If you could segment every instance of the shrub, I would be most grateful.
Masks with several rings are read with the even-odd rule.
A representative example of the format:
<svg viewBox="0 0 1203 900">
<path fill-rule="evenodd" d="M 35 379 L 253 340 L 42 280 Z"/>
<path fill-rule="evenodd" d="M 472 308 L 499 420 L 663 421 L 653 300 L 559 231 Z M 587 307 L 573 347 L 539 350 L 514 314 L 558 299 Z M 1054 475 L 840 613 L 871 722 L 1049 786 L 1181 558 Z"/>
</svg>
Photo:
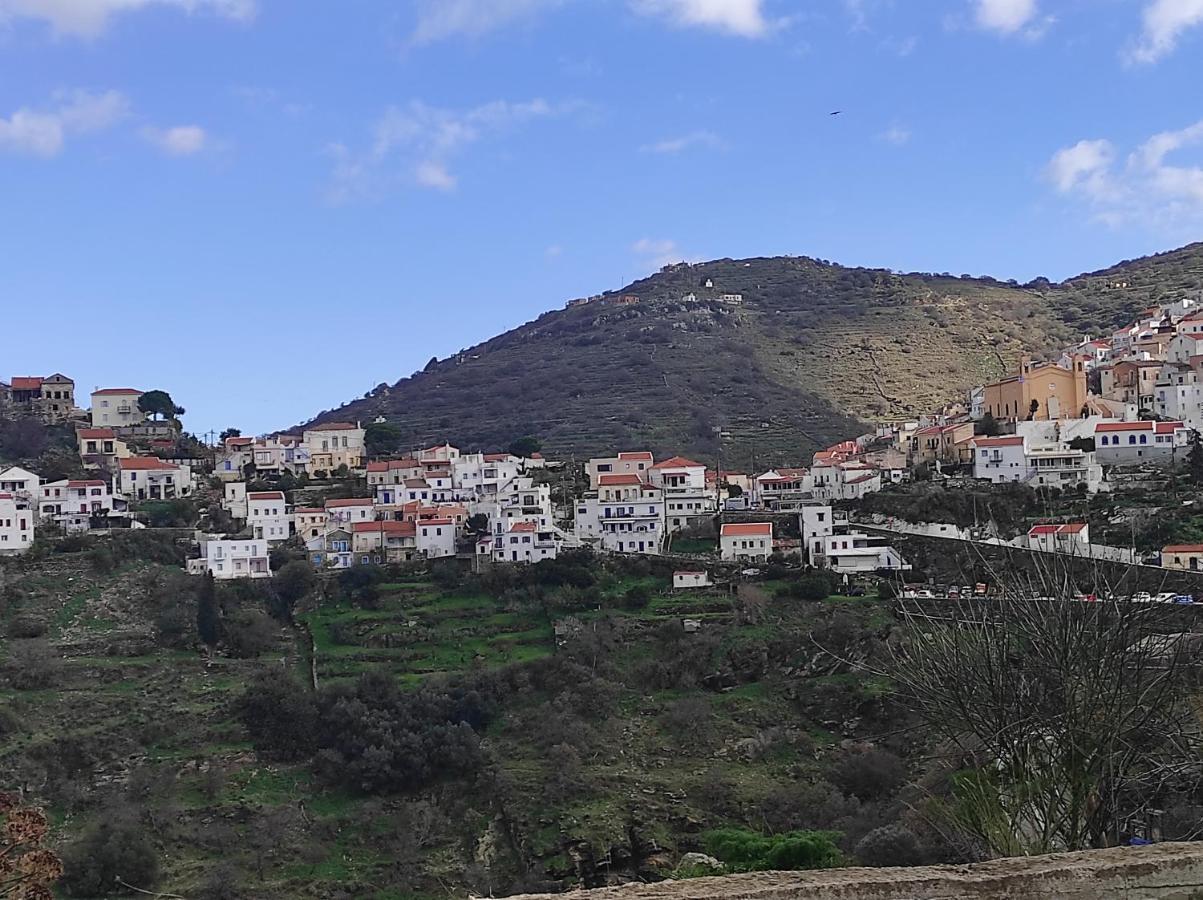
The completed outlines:
<svg viewBox="0 0 1203 900">
<path fill-rule="evenodd" d="M 878 749 L 849 752 L 837 763 L 832 772 L 832 780 L 846 794 L 865 800 L 876 800 L 894 793 L 906 779 L 906 764 L 895 754 Z"/>
<path fill-rule="evenodd" d="M 35 616 L 27 615 L 18 615 L 11 620 L 6 630 L 8 637 L 22 639 L 43 637 L 48 631 L 48 624 L 45 620 Z"/>
<path fill-rule="evenodd" d="M 745 829 L 725 828 L 713 831 L 704 836 L 704 844 L 708 852 L 719 859 L 734 872 L 801 870 L 833 867 L 842 863 L 842 857 L 836 843 L 839 837 L 838 832 L 796 831 L 767 836 Z"/>
<path fill-rule="evenodd" d="M 89 553 L 89 558 L 93 570 L 100 574 L 110 574 L 116 567 L 116 562 L 112 551 L 106 546 L 96 546 Z"/>
<path fill-rule="evenodd" d="M 272 670 L 251 684 L 235 704 L 236 713 L 246 728 L 257 753 L 264 758 L 285 761 L 309 758 L 315 749 L 316 707 L 313 697 L 296 681 L 283 672 Z"/>
<path fill-rule="evenodd" d="M 903 825 L 896 823 L 879 827 L 866 834 L 855 846 L 854 854 L 862 864 L 870 866 L 912 866 L 921 864 L 923 855 L 916 835 Z"/>
<path fill-rule="evenodd" d="M 254 658 L 272 647 L 275 642 L 275 629 L 270 618 L 263 612 L 253 609 L 243 609 L 226 618 L 225 639 L 232 657 L 243 659 Z"/>
<path fill-rule="evenodd" d="M 145 891 L 154 887 L 159 875 L 158 856 L 149 838 L 133 819 L 120 815 L 103 817 L 62 853 L 65 872 L 62 884 L 70 896 L 91 898 L 130 893 L 121 882 Z"/>
</svg>

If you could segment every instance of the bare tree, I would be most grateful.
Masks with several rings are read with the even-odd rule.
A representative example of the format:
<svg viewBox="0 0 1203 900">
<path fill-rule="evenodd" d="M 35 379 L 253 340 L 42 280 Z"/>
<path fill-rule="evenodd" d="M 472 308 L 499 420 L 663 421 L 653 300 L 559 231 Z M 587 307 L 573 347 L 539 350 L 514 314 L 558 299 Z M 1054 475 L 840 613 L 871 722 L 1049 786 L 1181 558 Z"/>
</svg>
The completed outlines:
<svg viewBox="0 0 1203 900">
<path fill-rule="evenodd" d="M 914 603 L 901 608 L 908 635 L 894 648 L 891 675 L 932 734 L 953 750 L 957 769 L 951 779 L 951 798 L 939 803 L 955 827 L 992 855 L 1010 856 L 1109 846 L 1170 793 L 1197 782 L 1200 769 L 1199 721 L 1190 701 L 1195 636 L 1174 633 L 1163 607 L 1123 601 L 1075 602 L 1076 587 L 1068 567 L 1043 564 L 1021 575 L 1013 570 L 1000 579 L 1001 594 L 987 602 L 950 604 L 939 622 Z M 1100 597 L 1112 595 L 1096 583 Z"/>
</svg>

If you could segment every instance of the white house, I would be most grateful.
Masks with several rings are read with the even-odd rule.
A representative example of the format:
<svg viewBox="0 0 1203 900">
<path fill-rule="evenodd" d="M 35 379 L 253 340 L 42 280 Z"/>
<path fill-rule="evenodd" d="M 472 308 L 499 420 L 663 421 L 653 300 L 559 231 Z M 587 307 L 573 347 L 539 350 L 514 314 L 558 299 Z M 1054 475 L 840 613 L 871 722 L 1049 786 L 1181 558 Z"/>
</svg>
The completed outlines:
<svg viewBox="0 0 1203 900">
<path fill-rule="evenodd" d="M 456 552 L 455 540 L 457 535 L 454 520 L 447 518 L 420 520 L 416 525 L 416 541 L 418 551 L 427 558 L 437 558 L 454 556 Z"/>
<path fill-rule="evenodd" d="M 564 535 L 556 528 L 542 529 L 533 522 L 519 521 L 511 524 L 505 533 L 492 536 L 493 559 L 498 562 L 521 563 L 533 563 L 556 558 L 559 550 L 564 545 Z"/>
<path fill-rule="evenodd" d="M 1197 370 L 1184 367 L 1174 367 L 1167 365 L 1161 371 L 1154 388 L 1154 410 L 1160 418 L 1182 421 L 1188 428 L 1195 430 L 1203 430 L 1203 383 L 1199 383 L 1199 374 Z"/>
<path fill-rule="evenodd" d="M 1189 365 L 1193 358 L 1203 355 L 1203 331 L 1191 331 L 1187 332 L 1181 332 L 1168 343 L 1165 355 L 1165 362 Z"/>
<path fill-rule="evenodd" d="M 380 503 L 388 506 L 397 502 L 396 497 L 397 489 L 407 481 L 422 478 L 425 470 L 419 461 L 413 458 L 398 459 L 369 462 L 367 466 L 367 485 L 375 489 Z"/>
<path fill-rule="evenodd" d="M 114 494 L 110 483 L 100 479 L 88 480 L 64 480 L 41 485 L 38 511 L 40 519 L 55 522 L 67 531 L 87 531 L 91 526 L 91 520 L 96 517 L 106 517 L 115 512 L 123 513 L 129 508 L 123 496 Z"/>
<path fill-rule="evenodd" d="M 129 499 L 138 501 L 172 499 L 190 495 L 192 487 L 192 475 L 190 467 L 171 463 L 154 457 L 131 457 L 118 460 L 119 474 L 119 491 Z"/>
<path fill-rule="evenodd" d="M 288 540 L 291 535 L 292 518 L 287 509 L 286 495 L 281 491 L 267 491 L 246 493 L 247 515 L 247 523 L 255 539 L 266 540 L 269 544 L 280 543 Z"/>
<path fill-rule="evenodd" d="M 717 507 L 717 492 L 707 489 L 706 466 L 679 456 L 675 456 L 651 466 L 648 472 L 649 483 L 660 489 L 665 508 L 666 526 L 669 533 L 682 529 L 695 520 L 715 515 Z"/>
<path fill-rule="evenodd" d="M 11 494 L 16 501 L 27 503 L 32 507 L 39 501 L 41 477 L 16 465 L 0 471 L 0 493 Z"/>
<path fill-rule="evenodd" d="M 812 565 L 819 565 L 824 552 L 824 539 L 834 533 L 833 509 L 827 505 L 808 505 L 802 507 L 800 518 L 800 529 L 805 559 Z"/>
<path fill-rule="evenodd" d="M 824 538 L 824 555 L 827 566 L 837 573 L 844 574 L 866 573 L 881 570 L 901 571 L 911 569 L 910 565 L 893 547 L 889 546 L 885 537 L 873 536 L 858 532 L 830 535 Z"/>
<path fill-rule="evenodd" d="M 648 482 L 648 473 L 654 463 L 653 455 L 646 451 L 636 451 L 632 452 L 621 452 L 615 457 L 593 458 L 586 463 L 586 473 L 590 480 L 591 490 L 597 490 L 600 485 L 600 480 L 603 476 L 616 475 L 635 475 L 640 482 Z"/>
<path fill-rule="evenodd" d="M 212 574 L 215 580 L 250 579 L 271 578 L 268 540 L 262 539 L 240 539 L 230 540 L 218 539 L 205 541 L 200 544 L 201 556 L 198 560 L 189 560 L 189 574 Z"/>
<path fill-rule="evenodd" d="M 330 525 L 346 527 L 358 522 L 373 521 L 377 518 L 373 498 L 354 498 L 352 499 L 328 500 L 324 505 Z"/>
<path fill-rule="evenodd" d="M 729 523 L 722 525 L 720 533 L 720 547 L 722 559 L 728 561 L 766 560 L 773 553 L 773 529 L 771 523 Z"/>
<path fill-rule="evenodd" d="M 1133 465 L 1150 462 L 1161 464 L 1172 464 L 1185 462 L 1190 436 L 1190 429 L 1182 422 L 1137 421 L 1101 423 L 1095 428 L 1096 446 L 1096 457 L 1100 463 L 1110 465 Z"/>
<path fill-rule="evenodd" d="M 674 571 L 673 576 L 673 590 L 686 590 L 711 587 L 713 583 L 707 571 Z"/>
<path fill-rule="evenodd" d="M 247 483 L 242 481 L 229 481 L 224 484 L 222 506 L 230 515 L 234 519 L 240 521 L 247 521 L 248 514 Z"/>
<path fill-rule="evenodd" d="M 974 458 L 974 477 L 995 483 L 1016 482 L 1025 481 L 1028 475 L 1026 457 L 1026 437 L 1018 435 L 991 437 L 977 437 L 972 442 Z"/>
<path fill-rule="evenodd" d="M 129 388 L 108 388 L 91 392 L 91 423 L 94 428 L 119 428 L 142 424 L 147 418 L 137 404 L 143 395 L 142 391 Z"/>
<path fill-rule="evenodd" d="M 34 511 L 26 500 L 19 500 L 13 493 L 0 491 L 0 556 L 18 555 L 27 552 L 33 544 L 35 533 Z"/>
<path fill-rule="evenodd" d="M 625 474 L 602 474 L 597 477 L 598 487 L 595 492 L 588 493 L 576 503 L 576 535 L 578 539 L 598 543 L 602 549 L 622 553 L 659 554 L 663 546 L 665 533 L 665 512 L 660 490 L 642 482 L 638 474 L 633 472 Z"/>
<path fill-rule="evenodd" d="M 1089 527 L 1087 523 L 1069 523 L 1065 524 L 1045 524 L 1033 526 L 1027 534 L 1027 544 L 1032 549 L 1046 552 L 1067 553 L 1086 553 L 1089 549 Z"/>
<path fill-rule="evenodd" d="M 858 500 L 870 493 L 880 491 L 882 487 L 881 470 L 862 462 L 854 461 L 816 463 L 811 470 L 813 485 L 812 495 L 815 499 L 827 501 L 838 500 Z"/>
<path fill-rule="evenodd" d="M 252 460 L 258 472 L 265 474 L 281 474 L 286 471 L 296 474 L 308 470 L 311 458 L 309 449 L 300 438 L 294 435 L 280 434 L 258 439 L 252 447 Z"/>
</svg>

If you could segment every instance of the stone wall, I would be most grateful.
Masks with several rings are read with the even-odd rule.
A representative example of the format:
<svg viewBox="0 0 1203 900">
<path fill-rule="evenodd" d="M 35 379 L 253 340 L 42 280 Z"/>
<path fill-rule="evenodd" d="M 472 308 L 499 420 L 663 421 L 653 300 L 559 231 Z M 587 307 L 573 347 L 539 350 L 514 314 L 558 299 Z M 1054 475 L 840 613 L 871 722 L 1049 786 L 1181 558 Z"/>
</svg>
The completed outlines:
<svg viewBox="0 0 1203 900">
<path fill-rule="evenodd" d="M 523 895 L 526 900 L 559 896 L 584 900 L 847 900 L 984 900 L 988 898 L 1028 900 L 1120 898 L 1124 900 L 1203 900 L 1203 843 L 1176 843 L 997 860 L 973 865 L 902 868 L 852 868 L 790 873 L 762 873 L 626 886 L 558 895 Z"/>
</svg>

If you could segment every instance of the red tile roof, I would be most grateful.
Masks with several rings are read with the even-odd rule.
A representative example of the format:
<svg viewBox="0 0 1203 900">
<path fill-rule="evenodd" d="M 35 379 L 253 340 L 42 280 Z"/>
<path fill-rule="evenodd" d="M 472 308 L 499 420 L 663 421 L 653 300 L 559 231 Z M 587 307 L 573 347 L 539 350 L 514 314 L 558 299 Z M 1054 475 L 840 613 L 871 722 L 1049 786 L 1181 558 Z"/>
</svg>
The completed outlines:
<svg viewBox="0 0 1203 900">
<path fill-rule="evenodd" d="M 1100 423 L 1096 426 L 1096 433 L 1101 432 L 1140 431 L 1148 431 L 1153 430 L 1154 423 L 1150 421 L 1138 421 L 1134 422 Z"/>
<path fill-rule="evenodd" d="M 280 491 L 270 491 L 266 492 L 253 492 L 247 494 L 247 499 L 259 501 L 279 500 L 281 501 L 285 500 L 285 494 Z"/>
<path fill-rule="evenodd" d="M 312 426 L 306 430 L 313 431 L 329 431 L 352 430 L 357 430 L 359 426 L 351 423 L 339 422 L 327 423 Z"/>
<path fill-rule="evenodd" d="M 506 461 L 510 458 L 510 454 L 506 453 L 496 453 L 492 454 L 484 454 L 483 457 L 484 461 L 489 462 L 495 462 Z"/>
<path fill-rule="evenodd" d="M 642 483 L 636 474 L 603 474 L 598 477 L 599 486 L 611 486 L 638 485 Z"/>
<path fill-rule="evenodd" d="M 13 376 L 11 383 L 11 389 L 15 391 L 26 391 L 39 390 L 43 384 L 44 378 L 39 376 Z"/>
<path fill-rule="evenodd" d="M 372 498 L 353 498 L 351 499 L 329 500 L 325 502 L 325 509 L 367 506 L 371 506 L 375 504 Z"/>
<path fill-rule="evenodd" d="M 1160 434 L 1169 434 L 1185 427 L 1183 422 L 1157 422 L 1155 425 L 1155 433 Z"/>
<path fill-rule="evenodd" d="M 511 532 L 537 532 L 537 524 L 532 522 L 517 522 L 512 524 L 509 530 Z"/>
<path fill-rule="evenodd" d="M 179 468 L 155 457 L 130 457 L 117 460 L 121 470 L 135 471 L 173 470 Z"/>
<path fill-rule="evenodd" d="M 721 536 L 725 537 L 734 536 L 772 536 L 772 523 L 732 523 L 722 525 Z"/>
<path fill-rule="evenodd" d="M 120 395 L 136 395 L 141 396 L 144 392 L 136 389 L 128 388 L 109 388 L 97 390 L 92 392 L 91 396 Z"/>
<path fill-rule="evenodd" d="M 643 451 L 619 452 L 617 459 L 637 461 L 641 460 L 649 462 L 653 460 L 653 456 L 651 452 Z"/>
<path fill-rule="evenodd" d="M 1170 545 L 1162 548 L 1162 554 L 1171 553 L 1203 553 L 1203 544 L 1186 544 L 1182 545 Z"/>
<path fill-rule="evenodd" d="M 97 428 L 95 429 L 82 429 L 77 432 L 77 439 L 89 439 L 93 440 L 102 439 L 113 439 L 117 436 L 112 429 L 106 428 Z"/>
<path fill-rule="evenodd" d="M 975 447 L 987 447 L 1018 446 L 1023 445 L 1025 439 L 1021 436 L 1000 436 L 996 437 L 985 437 L 975 438 L 971 441 Z"/>
<path fill-rule="evenodd" d="M 294 513 L 298 515 L 325 515 L 325 509 L 321 508 L 313 508 L 307 507 L 305 508 L 295 508 Z"/>
<path fill-rule="evenodd" d="M 680 456 L 674 456 L 670 458 L 654 465 L 650 468 L 657 470 L 681 468 L 691 468 L 702 467 L 704 465 Z"/>
<path fill-rule="evenodd" d="M 351 527 L 353 532 L 358 534 L 375 533 L 390 535 L 413 536 L 416 532 L 416 524 L 411 521 L 380 520 L 378 521 L 354 523 Z"/>
<path fill-rule="evenodd" d="M 454 521 L 449 518 L 436 518 L 432 519 L 421 520 L 420 524 L 424 526 L 435 525 L 433 526 L 453 525 Z"/>
<path fill-rule="evenodd" d="M 107 483 L 101 480 L 70 480 L 66 483 L 68 488 L 106 487 Z"/>
</svg>

